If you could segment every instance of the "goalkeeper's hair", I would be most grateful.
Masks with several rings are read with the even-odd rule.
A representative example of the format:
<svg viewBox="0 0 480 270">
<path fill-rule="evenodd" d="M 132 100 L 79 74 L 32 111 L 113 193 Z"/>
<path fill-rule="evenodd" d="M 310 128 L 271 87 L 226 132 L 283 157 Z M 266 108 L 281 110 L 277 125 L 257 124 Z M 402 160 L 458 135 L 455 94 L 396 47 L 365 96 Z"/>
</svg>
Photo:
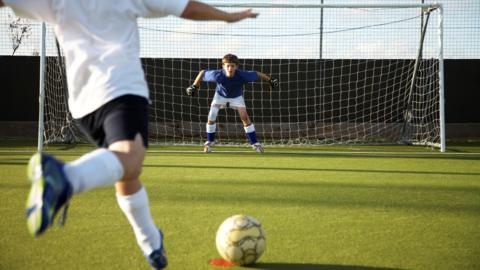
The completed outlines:
<svg viewBox="0 0 480 270">
<path fill-rule="evenodd" d="M 233 54 L 226 54 L 222 59 L 222 65 L 226 63 L 233 63 L 237 65 L 239 64 L 239 60 L 237 56 Z"/>
</svg>

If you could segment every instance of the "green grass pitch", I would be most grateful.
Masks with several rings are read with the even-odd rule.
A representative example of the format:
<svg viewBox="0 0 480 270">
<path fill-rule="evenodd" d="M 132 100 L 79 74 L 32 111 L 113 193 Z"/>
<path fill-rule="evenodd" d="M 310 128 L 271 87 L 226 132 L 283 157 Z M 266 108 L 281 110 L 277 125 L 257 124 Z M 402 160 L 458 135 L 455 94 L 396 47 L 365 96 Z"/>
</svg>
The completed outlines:
<svg viewBox="0 0 480 270">
<path fill-rule="evenodd" d="M 260 155 L 247 148 L 217 147 L 214 154 L 202 154 L 202 147 L 176 147 L 152 146 L 145 161 L 142 180 L 147 189 L 155 222 L 164 230 L 170 265 L 168 269 L 178 270 L 224 269 L 208 265 L 209 259 L 218 258 L 214 240 L 217 228 L 225 218 L 235 214 L 249 214 L 260 220 L 266 231 L 267 249 L 253 269 L 322 270 L 433 269 L 480 269 L 480 144 L 462 145 L 448 145 L 450 151 L 443 153 L 423 147 L 385 146 L 266 147 L 266 154 Z M 116 203 L 113 187 L 101 188 L 75 196 L 72 201 L 67 222 L 64 228 L 53 227 L 44 235 L 34 240 L 26 229 L 24 207 L 29 188 L 25 175 L 27 161 L 35 149 L 34 143 L 4 142 L 0 146 L 0 187 L 1 195 L 0 218 L 0 269 L 150 269 L 137 246 L 131 228 Z M 48 146 L 46 151 L 66 161 L 72 160 L 91 149 L 88 145 L 67 149 L 62 146 Z"/>
</svg>

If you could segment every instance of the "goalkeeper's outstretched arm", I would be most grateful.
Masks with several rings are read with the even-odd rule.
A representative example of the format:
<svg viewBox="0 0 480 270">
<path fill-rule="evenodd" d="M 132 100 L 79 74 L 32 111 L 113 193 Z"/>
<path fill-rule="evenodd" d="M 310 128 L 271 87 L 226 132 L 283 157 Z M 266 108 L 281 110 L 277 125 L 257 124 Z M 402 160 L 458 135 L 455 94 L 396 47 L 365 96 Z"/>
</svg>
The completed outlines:
<svg viewBox="0 0 480 270">
<path fill-rule="evenodd" d="M 272 88 L 272 89 L 276 89 L 278 87 L 279 83 L 278 79 L 274 78 L 271 77 L 261 72 L 256 71 L 260 79 L 264 81 L 268 81 L 270 84 Z"/>
<path fill-rule="evenodd" d="M 257 71 L 258 76 L 261 80 L 266 81 L 270 81 L 271 77 L 270 79 L 270 76 L 269 76 L 264 73 Z"/>
<path fill-rule="evenodd" d="M 198 88 L 200 87 L 200 83 L 204 75 L 205 71 L 206 70 L 201 70 L 195 79 L 193 85 L 194 85 Z"/>
<path fill-rule="evenodd" d="M 195 96 L 195 94 L 198 90 L 200 86 L 200 83 L 202 79 L 205 72 L 205 70 L 201 70 L 195 79 L 193 84 L 189 87 L 186 90 L 186 94 L 189 96 Z"/>
</svg>

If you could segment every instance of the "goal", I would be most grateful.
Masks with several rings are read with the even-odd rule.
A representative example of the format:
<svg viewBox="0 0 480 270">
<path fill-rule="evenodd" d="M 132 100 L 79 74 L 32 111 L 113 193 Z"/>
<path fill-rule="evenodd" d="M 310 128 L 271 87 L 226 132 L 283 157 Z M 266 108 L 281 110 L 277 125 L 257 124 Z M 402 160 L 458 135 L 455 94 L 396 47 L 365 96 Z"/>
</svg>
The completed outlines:
<svg viewBox="0 0 480 270">
<path fill-rule="evenodd" d="M 139 19 L 139 32 L 142 46 L 140 54 L 150 90 L 149 141 L 154 144 L 201 144 L 205 139 L 205 127 L 210 103 L 214 94 L 215 85 L 203 82 L 197 96 L 191 98 L 184 93 L 201 69 L 219 69 L 221 57 L 230 52 L 240 57 L 240 69 L 260 71 L 279 79 L 279 89 L 272 90 L 267 82 L 255 82 L 244 86 L 246 106 L 260 141 L 265 144 L 409 144 L 433 146 L 445 152 L 445 125 L 443 91 L 443 33 L 442 6 L 437 4 L 361 5 L 342 5 L 266 4 L 250 3 L 246 4 L 221 4 L 215 5 L 230 11 L 252 6 L 261 15 L 257 18 L 232 24 L 216 22 L 193 22 L 171 17 L 160 19 Z M 41 136 L 45 143 L 56 142 L 73 142 L 85 140 L 74 124 L 68 112 L 64 65 L 60 47 L 54 46 L 53 54 L 43 53 L 45 61 L 42 72 L 44 79 L 44 121 L 40 121 Z M 226 107 L 219 112 L 216 138 L 220 144 L 247 144 L 243 127 L 236 111 Z M 44 38 L 47 44 L 56 44 L 50 29 L 46 28 Z"/>
</svg>

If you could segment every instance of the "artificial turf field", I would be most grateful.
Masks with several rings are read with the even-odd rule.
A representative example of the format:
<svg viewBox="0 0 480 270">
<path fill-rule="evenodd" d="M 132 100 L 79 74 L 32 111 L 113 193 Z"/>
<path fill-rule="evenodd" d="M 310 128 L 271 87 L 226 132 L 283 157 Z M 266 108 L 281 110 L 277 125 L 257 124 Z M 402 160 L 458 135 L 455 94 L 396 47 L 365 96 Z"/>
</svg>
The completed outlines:
<svg viewBox="0 0 480 270">
<path fill-rule="evenodd" d="M 266 147 L 266 153 L 259 155 L 247 148 L 217 147 L 215 153 L 203 154 L 200 147 L 150 146 L 141 178 L 149 194 L 151 210 L 156 223 L 164 230 L 170 269 L 224 269 L 207 264 L 210 259 L 219 257 L 215 247 L 215 233 L 222 221 L 231 215 L 243 213 L 254 216 L 261 221 L 266 231 L 267 249 L 253 269 L 339 270 L 410 269 L 480 269 L 480 143 L 447 145 L 448 151 L 444 154 L 426 147 L 388 146 Z M 0 269 L 149 269 L 147 262 L 137 247 L 130 226 L 117 205 L 113 187 L 101 188 L 75 196 L 71 203 L 67 223 L 63 228 L 53 227 L 36 240 L 29 235 L 25 224 L 24 209 L 29 187 L 25 174 L 28 159 L 35 150 L 34 142 L 3 141 L 0 145 L 0 191 L 2 196 L 0 210 Z M 65 160 L 73 160 L 92 149 L 88 146 L 47 146 L 45 151 Z M 239 266 L 228 269 L 244 269 Z"/>
</svg>

